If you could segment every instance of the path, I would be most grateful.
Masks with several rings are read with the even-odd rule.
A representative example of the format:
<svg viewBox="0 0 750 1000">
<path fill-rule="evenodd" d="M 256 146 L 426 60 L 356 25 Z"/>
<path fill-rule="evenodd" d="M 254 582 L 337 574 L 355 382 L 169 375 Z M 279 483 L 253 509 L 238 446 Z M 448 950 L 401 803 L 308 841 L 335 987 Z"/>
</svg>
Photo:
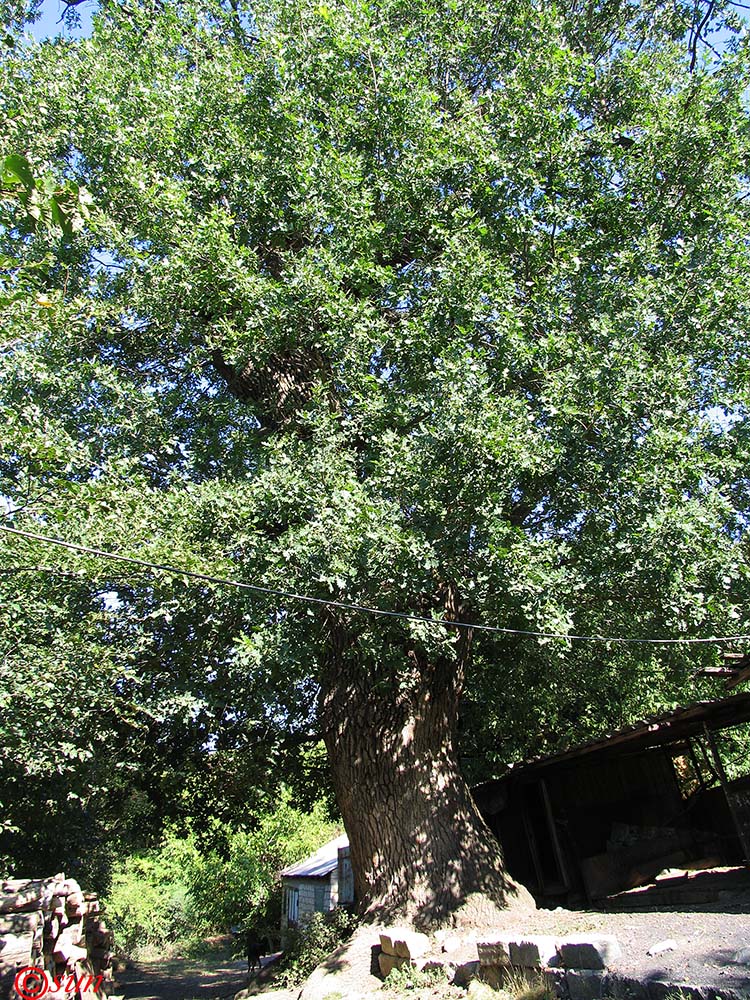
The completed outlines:
<svg viewBox="0 0 750 1000">
<path fill-rule="evenodd" d="M 143 962 L 133 965 L 116 976 L 118 986 L 113 992 L 115 996 L 122 996 L 127 1000 L 224 1000 L 230 998 L 248 985 L 247 966 L 245 959 L 233 960 L 224 955 L 197 959 L 179 959 Z"/>
</svg>

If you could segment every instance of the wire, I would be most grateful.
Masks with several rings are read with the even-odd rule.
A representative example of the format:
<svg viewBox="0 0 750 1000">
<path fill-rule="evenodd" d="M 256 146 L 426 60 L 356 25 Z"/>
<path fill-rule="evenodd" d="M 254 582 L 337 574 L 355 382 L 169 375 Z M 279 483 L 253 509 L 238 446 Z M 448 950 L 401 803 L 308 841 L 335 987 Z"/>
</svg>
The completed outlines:
<svg viewBox="0 0 750 1000">
<path fill-rule="evenodd" d="M 144 567 L 149 569 L 211 583 L 323 606 L 445 627 L 538 638 L 562 639 L 572 641 L 651 645 L 706 644 L 721 644 L 750 640 L 750 634 L 742 635 L 711 637 L 653 638 L 572 634 L 507 628 L 498 626 L 452 620 L 431 618 L 410 613 L 381 609 L 349 602 L 334 601 L 270 587 L 233 580 L 123 555 L 70 542 L 49 536 L 1 525 L 0 531 L 97 557 Z"/>
</svg>

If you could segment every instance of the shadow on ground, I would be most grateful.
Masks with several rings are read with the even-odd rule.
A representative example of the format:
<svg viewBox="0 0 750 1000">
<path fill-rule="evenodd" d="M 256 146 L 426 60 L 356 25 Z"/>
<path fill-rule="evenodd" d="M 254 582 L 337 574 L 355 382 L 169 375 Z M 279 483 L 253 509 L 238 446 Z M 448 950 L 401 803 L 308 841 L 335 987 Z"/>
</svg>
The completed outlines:
<svg viewBox="0 0 750 1000">
<path fill-rule="evenodd" d="M 219 958 L 176 960 L 135 964 L 116 976 L 117 988 L 112 992 L 128 1000 L 218 1000 L 232 997 L 248 985 L 247 962 L 243 959 L 232 961 L 223 956 Z"/>
</svg>

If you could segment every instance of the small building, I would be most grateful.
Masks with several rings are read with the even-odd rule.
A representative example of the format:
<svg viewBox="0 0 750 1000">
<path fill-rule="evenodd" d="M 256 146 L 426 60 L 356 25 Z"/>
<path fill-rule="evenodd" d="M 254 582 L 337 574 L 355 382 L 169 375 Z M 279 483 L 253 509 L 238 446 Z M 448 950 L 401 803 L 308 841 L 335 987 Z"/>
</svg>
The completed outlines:
<svg viewBox="0 0 750 1000">
<path fill-rule="evenodd" d="M 353 878 L 349 854 L 348 837 L 344 834 L 326 844 L 309 857 L 286 868 L 281 872 L 282 890 L 282 933 L 289 927 L 295 927 L 307 921 L 316 912 L 326 913 L 341 905 L 354 903 Z"/>
<path fill-rule="evenodd" d="M 721 756 L 719 733 L 750 722 L 750 691 L 710 702 L 698 702 L 641 722 L 566 751 L 517 764 L 499 778 L 485 782 L 472 790 L 481 813 L 503 846 L 509 872 L 532 891 L 539 902 L 574 904 L 604 899 L 653 883 L 658 874 L 675 869 L 713 870 L 719 867 L 747 865 L 750 854 L 750 756 L 745 748 L 728 776 Z M 748 738 L 746 730 L 735 730 L 735 748 Z"/>
</svg>

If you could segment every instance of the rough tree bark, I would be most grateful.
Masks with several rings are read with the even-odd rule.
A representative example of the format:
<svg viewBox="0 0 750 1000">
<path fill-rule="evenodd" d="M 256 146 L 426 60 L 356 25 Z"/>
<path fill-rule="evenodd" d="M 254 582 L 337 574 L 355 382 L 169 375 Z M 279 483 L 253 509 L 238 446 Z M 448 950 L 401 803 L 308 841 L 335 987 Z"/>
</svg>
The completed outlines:
<svg viewBox="0 0 750 1000">
<path fill-rule="evenodd" d="M 479 814 L 457 764 L 453 744 L 466 660 L 469 654 L 469 636 L 464 634 L 457 661 L 425 662 L 413 648 L 406 651 L 413 683 L 403 685 L 403 678 L 382 673 L 358 661 L 356 647 L 341 628 L 333 627 L 321 699 L 321 716 L 338 801 L 349 837 L 356 893 L 367 918 L 380 921 L 405 920 L 424 927 L 456 918 L 459 910 L 467 922 L 490 920 L 496 908 L 535 907 L 530 894 L 507 875 L 500 846 Z"/>
</svg>

